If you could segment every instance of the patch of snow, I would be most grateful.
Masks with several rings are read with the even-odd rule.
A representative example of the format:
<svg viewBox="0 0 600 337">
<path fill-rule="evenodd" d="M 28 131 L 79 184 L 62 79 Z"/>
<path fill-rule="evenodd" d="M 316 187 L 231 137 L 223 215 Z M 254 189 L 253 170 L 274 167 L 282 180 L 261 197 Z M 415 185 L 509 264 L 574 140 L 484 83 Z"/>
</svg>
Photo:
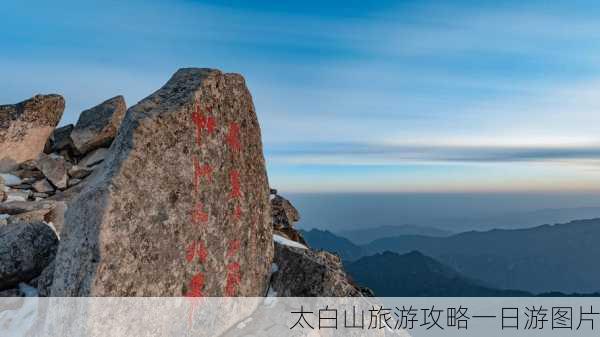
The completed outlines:
<svg viewBox="0 0 600 337">
<path fill-rule="evenodd" d="M 60 236 L 57 230 L 53 224 L 52 222 L 45 222 L 44 220 L 44 223 L 50 227 L 54 232 L 59 240 L 60 240 Z"/>
<path fill-rule="evenodd" d="M 0 214 L 0 220 L 8 219 L 10 216 L 9 214 Z"/>
<path fill-rule="evenodd" d="M 297 242 L 288 239 L 284 237 L 274 233 L 273 237 L 273 241 L 274 241 L 282 245 L 288 246 L 291 247 L 303 249 L 307 249 L 307 247 Z"/>
<path fill-rule="evenodd" d="M 9 186 L 20 185 L 22 182 L 20 178 L 14 175 L 6 173 L 0 173 L 0 179 L 1 177 L 4 182 L 4 185 Z"/>
<path fill-rule="evenodd" d="M 278 271 L 279 269 L 277 264 L 276 263 L 272 263 L 271 269 L 271 273 L 274 273 Z"/>
<path fill-rule="evenodd" d="M 273 201 L 271 200 L 275 199 L 276 195 L 271 194 L 270 196 L 269 194 L 269 201 Z"/>
</svg>

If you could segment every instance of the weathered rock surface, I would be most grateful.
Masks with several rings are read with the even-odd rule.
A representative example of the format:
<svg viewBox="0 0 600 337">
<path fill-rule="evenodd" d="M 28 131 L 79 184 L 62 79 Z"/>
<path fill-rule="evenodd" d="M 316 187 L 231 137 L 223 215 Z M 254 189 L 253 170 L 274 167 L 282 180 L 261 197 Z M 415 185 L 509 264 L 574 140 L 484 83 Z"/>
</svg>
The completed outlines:
<svg viewBox="0 0 600 337">
<path fill-rule="evenodd" d="M 277 267 L 271 278 L 271 288 L 276 292 L 278 296 L 311 297 L 337 297 L 362 296 L 361 290 L 350 280 L 343 269 L 340 257 L 324 251 L 316 252 L 309 249 L 304 249 L 282 244 L 275 242 L 275 252 L 274 263 Z"/>
<path fill-rule="evenodd" d="M 37 162 L 37 166 L 43 173 L 48 180 L 55 186 L 60 189 L 66 189 L 68 180 L 67 171 L 68 169 L 65 161 L 63 157 L 55 154 L 48 155 L 43 153 L 39 155 Z"/>
<path fill-rule="evenodd" d="M 31 159 L 35 159 L 43 150 L 48 138 L 60 120 L 65 106 L 64 99 L 59 95 L 37 95 L 30 99 L 13 105 L 0 105 L 0 172 L 6 172 L 12 169 L 21 162 Z"/>
<path fill-rule="evenodd" d="M 51 135 L 49 139 L 51 146 L 51 152 L 60 152 L 64 150 L 68 151 L 72 151 L 74 148 L 73 142 L 71 138 L 71 134 L 74 128 L 73 124 L 69 124 L 62 127 L 55 129 Z"/>
<path fill-rule="evenodd" d="M 78 166 L 89 168 L 100 163 L 104 160 L 108 153 L 108 149 L 106 148 L 99 148 L 89 153 L 79 161 Z"/>
<path fill-rule="evenodd" d="M 58 244 L 58 240 L 53 230 L 45 224 L 40 222 L 34 223 L 24 223 L 10 224 L 0 227 L 0 290 L 9 289 L 14 287 L 20 282 L 26 282 L 39 275 L 42 271 L 53 260 Z"/>
<path fill-rule="evenodd" d="M 286 199 L 279 195 L 275 195 L 271 200 L 271 204 L 273 220 L 273 224 L 274 228 L 281 228 L 290 227 L 296 222 L 300 221 L 300 216 L 298 212 L 294 206 Z"/>
<path fill-rule="evenodd" d="M 74 165 L 69 169 L 68 173 L 71 178 L 80 179 L 84 178 L 90 174 L 91 174 L 92 171 L 93 170 L 85 166 Z"/>
<path fill-rule="evenodd" d="M 77 123 L 72 131 L 70 135 L 76 149 L 81 155 L 100 147 L 108 147 L 116 135 L 127 108 L 123 96 L 116 96 L 90 109 L 86 110 L 81 113 Z"/>
<path fill-rule="evenodd" d="M 181 69 L 159 90 L 128 110 L 104 164 L 87 179 L 86 187 L 70 205 L 66 213 L 64 233 L 57 256 L 51 296 L 262 296 L 266 291 L 273 250 L 269 191 L 258 122 L 251 97 L 241 76 L 208 69 Z"/>
<path fill-rule="evenodd" d="M 13 215 L 33 211 L 43 209 L 51 209 L 55 207 L 56 201 L 45 200 L 43 201 L 15 201 L 0 203 L 0 214 L 4 214 Z"/>
<path fill-rule="evenodd" d="M 43 193 L 53 192 L 54 190 L 53 186 L 49 183 L 47 179 L 42 179 L 32 184 L 33 188 L 36 192 Z"/>
</svg>

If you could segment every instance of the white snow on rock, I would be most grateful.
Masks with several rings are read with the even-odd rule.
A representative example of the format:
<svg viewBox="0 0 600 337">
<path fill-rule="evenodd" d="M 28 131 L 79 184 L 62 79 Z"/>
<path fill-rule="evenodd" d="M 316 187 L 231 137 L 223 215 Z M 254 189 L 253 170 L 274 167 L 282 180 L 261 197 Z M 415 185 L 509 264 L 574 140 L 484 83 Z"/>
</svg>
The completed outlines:
<svg viewBox="0 0 600 337">
<path fill-rule="evenodd" d="M 288 239 L 281 236 L 277 234 L 273 234 L 273 241 L 279 243 L 279 244 L 291 247 L 303 249 L 307 249 L 307 247 L 297 242 Z"/>
<path fill-rule="evenodd" d="M 4 181 L 4 185 L 9 186 L 11 186 L 20 185 L 22 182 L 20 178 L 14 175 L 6 173 L 0 173 L 0 180 Z"/>
<path fill-rule="evenodd" d="M 54 232 L 59 240 L 60 240 L 60 236 L 56 228 L 52 222 L 45 222 L 44 220 L 44 224 L 45 224 L 51 228 Z"/>
<path fill-rule="evenodd" d="M 271 273 L 274 273 L 278 271 L 279 269 L 278 265 L 276 263 L 272 263 L 271 269 Z"/>
</svg>

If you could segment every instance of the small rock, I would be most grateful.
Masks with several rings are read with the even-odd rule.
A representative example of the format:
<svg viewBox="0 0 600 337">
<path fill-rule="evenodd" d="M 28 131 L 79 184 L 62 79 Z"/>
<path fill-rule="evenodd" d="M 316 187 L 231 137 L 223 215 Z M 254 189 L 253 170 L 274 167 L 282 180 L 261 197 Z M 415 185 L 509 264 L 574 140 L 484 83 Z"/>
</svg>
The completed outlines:
<svg viewBox="0 0 600 337">
<path fill-rule="evenodd" d="M 90 174 L 93 170 L 91 167 L 80 166 L 78 165 L 74 165 L 69 169 L 68 173 L 71 178 L 81 179 L 84 178 Z"/>
<path fill-rule="evenodd" d="M 38 181 L 33 184 L 33 188 L 36 192 L 43 193 L 53 192 L 54 190 L 53 186 L 49 183 L 47 179 L 43 179 Z"/>
<path fill-rule="evenodd" d="M 83 180 L 80 179 L 76 179 L 77 178 L 73 179 L 70 179 L 68 182 L 68 187 L 70 187 L 74 186 L 78 184 Z"/>
<path fill-rule="evenodd" d="M 38 200 L 38 198 L 48 198 L 49 196 L 49 194 L 45 193 L 35 192 L 31 195 Z"/>
<path fill-rule="evenodd" d="M 52 229 L 47 225 L 41 222 L 33 223 L 21 223 L 11 224 L 0 227 L 0 290 L 10 289 L 22 282 L 27 282 L 39 275 L 50 263 L 54 258 L 58 244 L 58 238 Z"/>
<path fill-rule="evenodd" d="M 55 201 L 46 200 L 44 201 L 36 201 L 32 202 L 28 201 L 15 201 L 5 202 L 0 204 L 0 214 L 4 214 L 13 215 L 32 211 L 45 208 L 51 209 L 55 207 L 56 203 Z"/>
<path fill-rule="evenodd" d="M 28 200 L 31 194 L 31 191 L 27 190 L 13 190 L 6 192 L 7 198 L 6 197 L 6 202 L 10 202 L 19 201 L 24 202 Z"/>
<path fill-rule="evenodd" d="M 65 100 L 59 95 L 37 95 L 30 99 L 13 105 L 0 105 L 0 172 L 7 172 L 26 160 L 35 159 L 43 150 L 48 138 L 60 120 L 65 106 Z"/>
<path fill-rule="evenodd" d="M 71 133 L 74 128 L 72 124 L 68 124 L 68 125 L 55 129 L 50 137 L 52 145 L 52 152 L 59 152 L 63 150 L 73 150 L 74 146 L 71 137 Z"/>
<path fill-rule="evenodd" d="M 80 154 L 84 154 L 101 147 L 108 147 L 116 135 L 119 127 L 127 109 L 123 96 L 116 96 L 92 108 L 82 112 L 70 136 L 76 149 Z"/>
<path fill-rule="evenodd" d="M 108 153 L 108 149 L 106 148 L 99 148 L 91 152 L 82 159 L 80 161 L 77 166 L 87 167 L 91 167 L 103 161 Z"/>
<path fill-rule="evenodd" d="M 29 190 L 33 187 L 32 186 L 31 184 L 22 183 L 22 184 L 12 186 L 14 189 Z"/>
<path fill-rule="evenodd" d="M 17 176 L 12 174 L 4 173 L 0 173 L 0 183 L 6 186 L 10 186 L 11 187 L 13 186 L 22 184 L 22 180 Z"/>
<path fill-rule="evenodd" d="M 49 155 L 42 153 L 39 157 L 37 163 L 38 167 L 44 174 L 49 181 L 55 186 L 60 189 L 65 189 L 67 186 L 67 169 L 64 158 L 60 156 L 53 154 Z"/>
</svg>

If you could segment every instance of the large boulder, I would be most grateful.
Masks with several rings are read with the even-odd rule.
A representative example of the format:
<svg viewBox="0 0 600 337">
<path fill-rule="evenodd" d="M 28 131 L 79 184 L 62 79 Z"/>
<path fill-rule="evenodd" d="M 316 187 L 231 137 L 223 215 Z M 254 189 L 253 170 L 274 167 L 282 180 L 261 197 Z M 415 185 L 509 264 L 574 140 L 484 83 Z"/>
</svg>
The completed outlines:
<svg viewBox="0 0 600 337">
<path fill-rule="evenodd" d="M 271 289 L 277 296 L 288 297 L 346 297 L 363 296 L 360 288 L 353 283 L 344 270 L 340 258 L 333 254 L 323 251 L 316 252 L 294 242 L 280 239 L 275 242 L 274 271 L 271 281 Z"/>
<path fill-rule="evenodd" d="M 110 145 L 116 135 L 127 108 L 123 96 L 116 96 L 90 109 L 86 110 L 81 113 L 77 123 L 69 135 L 76 149 L 81 155 L 100 147 L 106 147 Z"/>
<path fill-rule="evenodd" d="M 55 154 L 48 155 L 44 153 L 41 153 L 38 158 L 37 163 L 37 167 L 54 186 L 59 189 L 64 189 L 67 187 L 68 177 L 67 173 L 69 168 L 66 162 L 63 157 Z"/>
<path fill-rule="evenodd" d="M 17 223 L 0 226 L 0 290 L 9 289 L 15 286 L 20 282 L 26 282 L 38 276 L 50 263 L 53 259 L 55 255 L 58 243 L 58 239 L 52 228 L 42 222 L 36 222 L 32 223 Z"/>
<path fill-rule="evenodd" d="M 56 260 L 51 296 L 262 296 L 266 291 L 273 253 L 268 184 L 258 121 L 249 91 L 242 76 L 209 69 L 188 68 L 177 71 L 165 86 L 128 110 L 117 135 L 104 162 L 88 179 L 85 188 L 69 206 L 65 218 L 65 226 Z"/>
<path fill-rule="evenodd" d="M 60 120 L 65 107 L 65 102 L 62 96 L 58 95 L 37 95 L 30 99 L 13 105 L 0 105 L 0 172 L 6 172 L 12 169 L 22 162 L 28 160 L 37 158 L 38 154 L 42 152 L 48 138 Z"/>
</svg>

